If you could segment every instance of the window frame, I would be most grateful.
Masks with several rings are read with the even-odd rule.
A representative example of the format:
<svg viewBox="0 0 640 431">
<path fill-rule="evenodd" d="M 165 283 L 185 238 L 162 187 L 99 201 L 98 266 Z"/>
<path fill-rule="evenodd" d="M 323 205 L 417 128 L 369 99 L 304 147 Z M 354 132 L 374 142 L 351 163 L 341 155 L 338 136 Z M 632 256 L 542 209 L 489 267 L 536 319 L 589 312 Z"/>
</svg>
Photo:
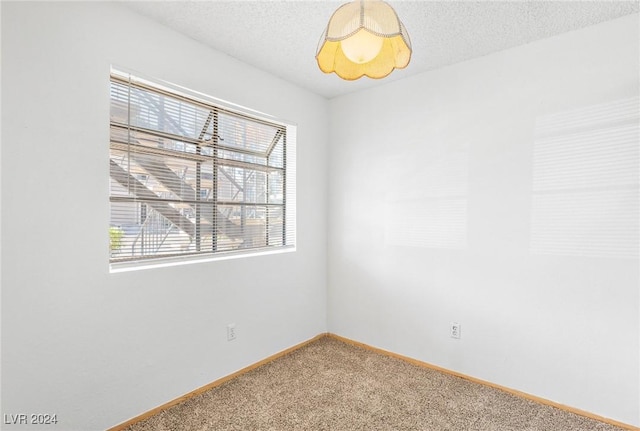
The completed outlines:
<svg viewBox="0 0 640 431">
<path fill-rule="evenodd" d="M 115 121 L 110 107 L 109 157 L 110 161 L 109 220 L 110 243 L 109 264 L 111 272 L 153 267 L 242 257 L 293 251 L 296 249 L 295 186 L 295 152 L 297 127 L 293 124 L 256 111 L 223 101 L 161 80 L 145 78 L 141 74 L 128 72 L 112 68 L 109 81 L 110 91 L 109 104 L 114 104 L 113 83 L 124 85 L 129 92 L 126 122 Z M 112 185 L 119 182 L 114 178 L 113 152 L 127 150 L 129 154 L 135 144 L 135 154 L 151 154 L 163 161 L 171 157 L 183 160 L 202 157 L 212 163 L 211 199 L 202 200 L 200 162 L 195 162 L 197 167 L 195 194 L 192 201 L 181 199 L 161 199 L 162 205 L 185 204 L 195 211 L 193 235 L 189 235 L 190 243 L 195 241 L 195 250 L 168 253 L 164 252 L 135 255 L 135 242 L 131 254 L 114 258 L 112 238 L 114 203 L 119 202 L 152 204 L 156 200 L 149 196 L 141 198 L 129 185 L 125 186 L 128 196 L 115 196 Z M 209 111 L 213 117 L 208 120 L 197 140 L 184 136 L 174 135 L 159 129 L 145 128 L 132 124 L 131 109 L 131 88 L 169 97 Z M 243 159 L 239 161 L 224 157 L 221 152 L 242 153 L 251 154 L 249 149 L 225 145 L 215 129 L 220 115 L 229 116 L 251 124 L 268 126 L 277 131 L 269 148 L 260 156 L 264 158 L 264 164 L 250 163 Z M 222 206 L 240 207 L 244 218 L 247 207 L 252 207 L 254 213 L 262 211 L 264 235 L 264 244 L 232 249 L 222 249 L 217 246 L 218 238 L 221 234 L 221 225 L 228 224 L 230 219 L 223 220 L 218 208 Z M 244 189 L 242 200 L 222 201 L 218 196 L 218 189 L 221 182 L 218 178 L 219 168 L 227 166 L 235 170 L 237 166 L 245 172 L 264 172 L 265 202 L 245 202 Z M 196 155 L 185 152 L 181 155 L 171 154 L 162 149 L 146 148 L 134 143 L 131 133 L 136 131 L 164 139 L 172 139 L 179 143 L 187 142 L 196 148 Z M 199 213 L 204 203 L 212 208 L 210 227 L 211 249 L 202 249 L 201 242 L 205 238 Z M 281 173 L 281 203 L 270 202 L 269 186 L 271 173 L 276 171 Z M 273 208 L 281 214 L 275 227 L 281 226 L 281 241 L 276 236 L 273 242 L 270 236 L 271 225 L 269 215 Z M 271 154 L 281 140 L 281 168 L 270 162 Z M 204 132 L 209 126 L 209 120 L 212 120 L 213 132 L 205 147 Z M 127 132 L 127 142 L 118 141 L 113 129 Z M 239 234 L 244 236 L 241 244 L 248 239 L 245 223 L 239 227 Z M 211 155 L 204 155 L 201 150 L 210 147 Z M 130 168 L 127 172 L 130 178 L 132 173 Z M 179 228 L 188 226 L 184 226 L 172 225 Z M 145 228 L 141 223 L 140 230 Z"/>
</svg>

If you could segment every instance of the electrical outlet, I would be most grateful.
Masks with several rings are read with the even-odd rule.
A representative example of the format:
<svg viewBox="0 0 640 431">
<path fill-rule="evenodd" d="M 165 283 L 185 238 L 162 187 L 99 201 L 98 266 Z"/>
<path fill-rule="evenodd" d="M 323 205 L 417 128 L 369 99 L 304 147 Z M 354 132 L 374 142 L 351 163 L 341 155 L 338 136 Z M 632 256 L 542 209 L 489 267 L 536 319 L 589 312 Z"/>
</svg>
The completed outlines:
<svg viewBox="0 0 640 431">
<path fill-rule="evenodd" d="M 235 323 L 232 323 L 227 325 L 227 339 L 228 341 L 232 341 L 236 339 L 236 327 Z"/>
<path fill-rule="evenodd" d="M 459 339 L 461 336 L 461 326 L 460 324 L 456 322 L 452 322 L 450 325 L 450 334 L 451 338 Z"/>
</svg>

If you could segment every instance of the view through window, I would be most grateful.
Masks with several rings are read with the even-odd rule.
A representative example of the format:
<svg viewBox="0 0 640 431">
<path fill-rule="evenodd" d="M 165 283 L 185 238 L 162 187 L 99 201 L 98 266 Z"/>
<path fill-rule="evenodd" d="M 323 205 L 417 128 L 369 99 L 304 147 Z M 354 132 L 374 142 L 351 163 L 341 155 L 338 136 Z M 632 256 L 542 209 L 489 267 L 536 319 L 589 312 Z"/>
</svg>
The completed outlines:
<svg viewBox="0 0 640 431">
<path fill-rule="evenodd" d="M 153 258 L 253 251 L 260 249 L 292 246 L 295 242 L 295 170 L 295 127 L 259 118 L 183 94 L 132 76 L 115 72 L 111 76 L 110 145 L 110 262 L 139 261 Z"/>
</svg>

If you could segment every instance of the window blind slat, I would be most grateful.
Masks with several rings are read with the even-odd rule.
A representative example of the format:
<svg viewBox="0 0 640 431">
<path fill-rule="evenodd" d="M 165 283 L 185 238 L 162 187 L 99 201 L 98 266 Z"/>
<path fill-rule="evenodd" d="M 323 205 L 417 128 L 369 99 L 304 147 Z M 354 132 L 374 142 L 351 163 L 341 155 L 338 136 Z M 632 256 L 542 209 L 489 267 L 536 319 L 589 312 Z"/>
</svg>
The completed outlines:
<svg viewBox="0 0 640 431">
<path fill-rule="evenodd" d="M 143 261 L 165 257 L 188 256 L 222 253 L 245 253 L 251 250 L 295 246 L 295 128 L 236 113 L 214 103 L 206 104 L 180 93 L 170 94 L 166 87 L 154 89 L 147 80 L 143 86 L 135 76 L 125 80 L 120 72 L 112 75 L 111 87 L 110 204 L 110 259 L 112 263 Z"/>
</svg>

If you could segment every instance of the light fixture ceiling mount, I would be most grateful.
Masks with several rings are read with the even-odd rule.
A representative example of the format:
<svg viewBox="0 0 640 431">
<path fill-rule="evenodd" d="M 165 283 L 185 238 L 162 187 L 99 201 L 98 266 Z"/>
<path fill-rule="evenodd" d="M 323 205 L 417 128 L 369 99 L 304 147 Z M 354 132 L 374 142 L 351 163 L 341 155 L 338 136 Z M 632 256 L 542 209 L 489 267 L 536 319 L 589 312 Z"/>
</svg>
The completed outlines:
<svg viewBox="0 0 640 431">
<path fill-rule="evenodd" d="M 326 73 L 334 73 L 346 80 L 355 80 L 365 76 L 376 79 L 382 78 L 388 75 L 395 69 L 400 69 L 408 66 L 411 56 L 411 43 L 406 29 L 391 6 L 382 0 L 356 0 L 343 5 L 334 12 L 323 34 L 317 51 L 316 58 L 319 68 Z"/>
</svg>

